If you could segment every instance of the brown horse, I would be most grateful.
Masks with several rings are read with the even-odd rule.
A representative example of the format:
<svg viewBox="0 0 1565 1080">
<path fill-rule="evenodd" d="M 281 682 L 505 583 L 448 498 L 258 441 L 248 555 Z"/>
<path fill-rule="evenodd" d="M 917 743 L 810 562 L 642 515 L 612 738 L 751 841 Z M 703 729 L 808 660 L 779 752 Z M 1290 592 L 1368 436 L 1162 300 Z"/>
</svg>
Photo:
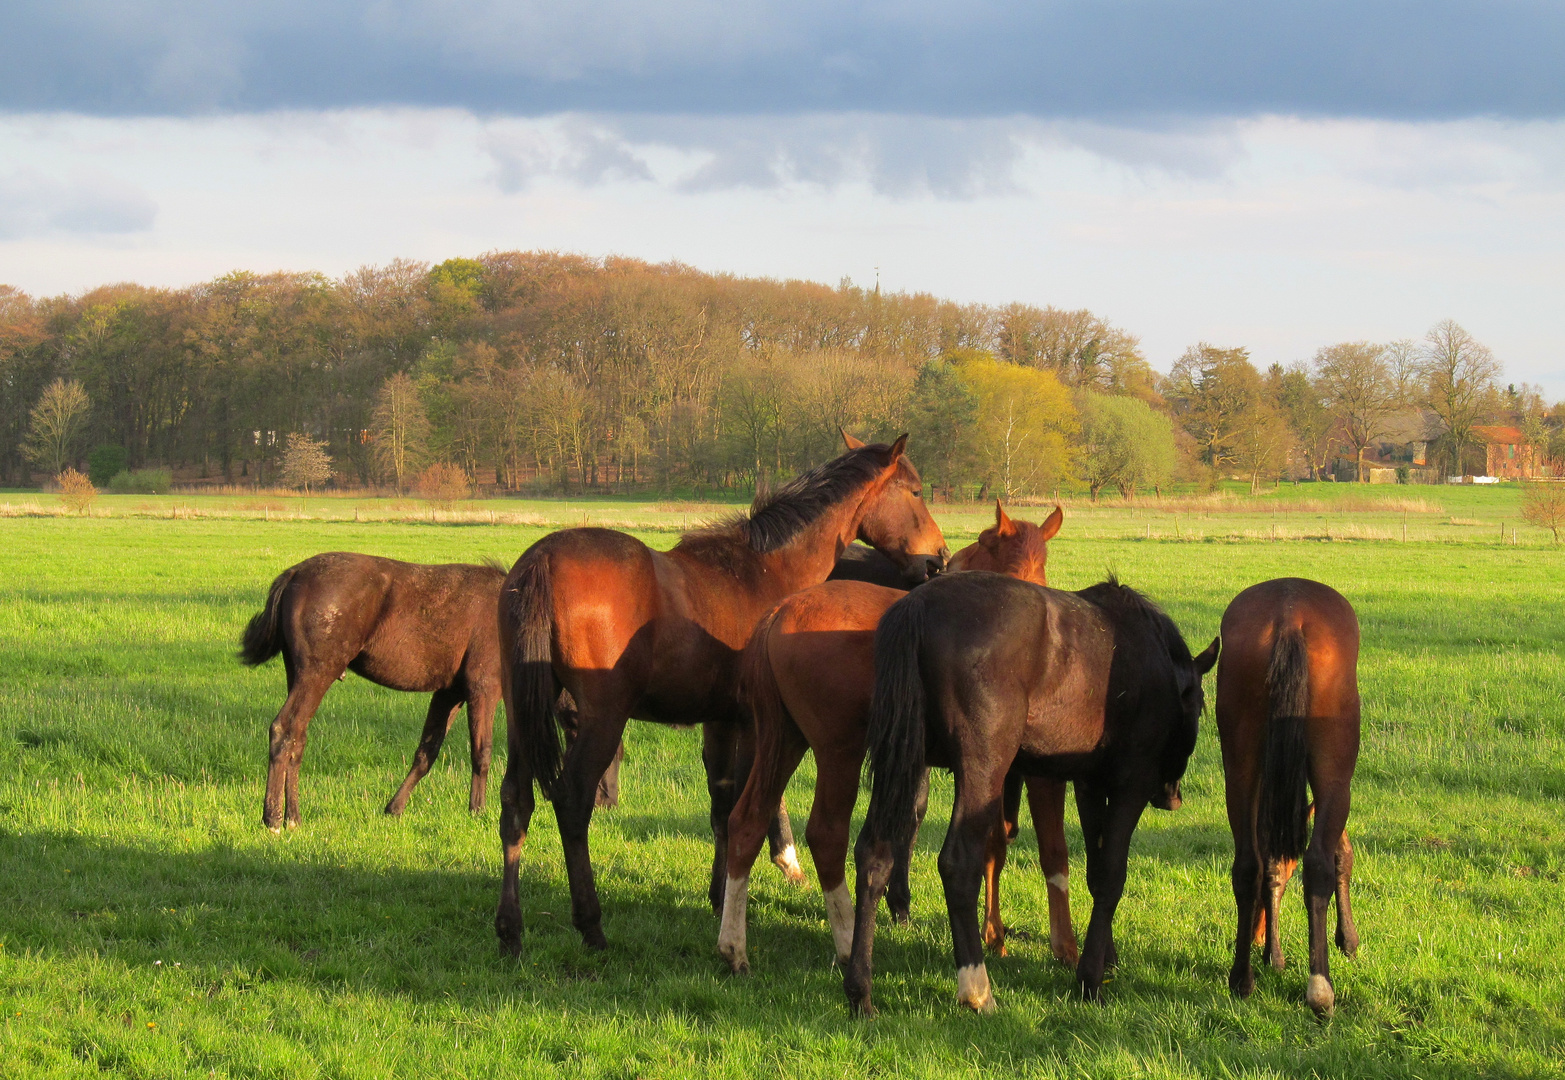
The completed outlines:
<svg viewBox="0 0 1565 1080">
<path fill-rule="evenodd" d="M 1124 887 L 1131 835 L 1147 804 L 1174 810 L 1204 701 L 1200 677 L 1215 662 L 1218 642 L 1193 658 L 1173 621 L 1139 593 L 1111 581 L 1074 593 L 1062 592 L 992 573 L 949 574 L 907 595 L 882 616 L 875 638 L 875 680 L 868 737 L 872 795 L 855 851 L 857 894 L 852 954 L 843 979 L 851 1008 L 871 1014 L 870 987 L 875 911 L 897 855 L 908 847 L 922 772 L 928 763 L 952 768 L 956 786 L 952 819 L 938 860 L 953 934 L 959 1002 L 981 1012 L 994 1008 L 975 909 L 985 856 L 1000 815 L 1006 776 L 1014 770 L 1075 781 L 1094 907 L 1075 975 L 1085 998 L 1100 998 L 1104 972 L 1114 961 L 1113 918 Z"/>
<path fill-rule="evenodd" d="M 415 786 L 432 767 L 459 706 L 467 704 L 472 768 L 469 808 L 476 813 L 484 806 L 490 758 L 493 714 L 500 695 L 496 608 L 504 571 L 496 566 L 458 564 L 430 566 L 353 553 L 334 552 L 317 555 L 283 571 L 272 583 L 264 609 L 251 619 L 243 635 L 240 661 L 254 667 L 282 652 L 289 694 L 271 726 L 269 767 L 262 822 L 273 830 L 300 823 L 298 776 L 310 722 L 328 689 L 348 671 L 395 690 L 432 693 L 423 733 L 407 777 L 384 809 L 387 814 L 400 814 Z"/>
<path fill-rule="evenodd" d="M 606 947 L 588 847 L 592 788 L 608 763 L 629 717 L 672 724 L 701 723 L 715 847 L 709 898 L 715 910 L 722 904 L 729 812 L 749 770 L 748 714 L 737 698 L 739 656 L 758 618 L 783 597 L 825 579 L 848 544 L 862 538 L 906 567 L 921 567 L 926 576 L 943 568 L 949 551 L 921 496 L 922 482 L 904 453 L 905 436 L 888 446 L 851 443 L 848 452 L 755 502 L 749 514 L 723 526 L 687 533 L 669 553 L 655 552 L 634 538 L 611 530 L 583 528 L 554 533 L 531 546 L 508 574 L 501 596 L 502 685 L 507 706 L 509 758 L 502 790 L 503 883 L 495 926 L 505 949 L 520 949 L 521 920 L 517 894 L 519 853 L 533 809 L 532 778 L 553 803 L 566 857 L 574 924 L 589 947 Z M 574 700 L 576 739 L 562 752 L 558 716 L 562 690 Z"/>
<path fill-rule="evenodd" d="M 746 913 L 750 870 L 782 794 L 807 749 L 814 752 L 817 776 L 806 835 L 820 882 L 839 964 L 847 961 L 852 944 L 853 904 L 844 876 L 850 821 L 859 788 L 874 675 L 873 635 L 881 616 L 907 593 L 858 580 L 837 579 L 797 593 L 782 602 L 758 623 L 741 664 L 741 695 L 751 705 L 756 727 L 755 762 L 729 825 L 728 872 L 718 950 L 736 972 L 747 970 Z M 1059 531 L 1064 515 L 1058 506 L 1042 526 L 1012 520 L 996 502 L 996 523 L 953 557 L 946 571 L 987 570 L 1046 585 L 1047 542 Z M 1053 789 L 1059 788 L 1059 812 L 1053 819 L 1034 817 L 1046 876 L 1050 878 L 1051 936 L 1059 953 L 1064 947 L 1055 934 L 1062 920 L 1072 960 L 1076 951 L 1062 875 L 1069 869 L 1063 830 L 1063 781 L 1035 779 L 1034 805 L 1053 806 Z M 909 903 L 906 857 L 899 859 L 886 895 L 894 917 L 905 920 Z M 997 887 L 991 874 L 992 923 L 999 924 Z M 997 828 L 1002 858 L 1007 835 L 1003 824 Z M 1064 904 L 1063 921 L 1055 908 Z"/>
<path fill-rule="evenodd" d="M 1309 973 L 1305 999 L 1317 1015 L 1330 1015 L 1336 998 L 1329 974 L 1326 928 L 1327 906 L 1334 893 L 1337 900 L 1336 944 L 1349 958 L 1355 955 L 1360 940 L 1352 918 L 1349 892 L 1353 858 L 1345 829 L 1360 738 L 1360 702 L 1356 678 L 1360 631 L 1353 607 L 1335 589 L 1307 579 L 1281 578 L 1243 590 L 1226 609 L 1221 626 L 1222 658 L 1218 669 L 1216 715 L 1223 755 L 1227 809 L 1235 846 L 1232 880 L 1238 912 L 1238 928 L 1229 988 L 1237 997 L 1249 996 L 1254 986 L 1250 942 L 1264 936 L 1267 959 L 1279 970 L 1284 962 L 1278 938 L 1278 906 L 1289 875 L 1302 856 L 1309 931 Z M 1305 784 L 1314 794 L 1314 829 L 1309 826 L 1311 808 Z"/>
</svg>

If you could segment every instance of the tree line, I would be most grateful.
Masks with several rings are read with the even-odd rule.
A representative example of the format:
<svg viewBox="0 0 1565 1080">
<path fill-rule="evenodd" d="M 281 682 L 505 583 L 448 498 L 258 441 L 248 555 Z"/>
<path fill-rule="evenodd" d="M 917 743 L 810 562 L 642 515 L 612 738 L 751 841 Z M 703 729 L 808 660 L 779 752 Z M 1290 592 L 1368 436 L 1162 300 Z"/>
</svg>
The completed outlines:
<svg viewBox="0 0 1565 1080">
<path fill-rule="evenodd" d="M 76 296 L 35 298 L 0 285 L 0 481 L 21 486 L 94 458 L 104 469 L 168 468 L 183 482 L 407 487 L 432 466 L 500 491 L 738 489 L 760 486 L 834 454 L 842 428 L 872 437 L 909 429 L 925 479 L 948 496 L 1037 494 L 1068 483 L 1129 494 L 1182 480 L 1323 474 L 1346 452 L 1361 464 L 1397 416 L 1418 408 L 1435 428 L 1429 436 L 1454 469 L 1473 453 L 1473 427 L 1496 418 L 1525 425 L 1556 458 L 1561 409 L 1549 410 L 1531 388 L 1500 390 L 1501 365 L 1455 323 L 1440 323 L 1421 342 L 1347 343 L 1322 349 L 1311 361 L 1259 372 L 1244 349 L 1193 345 L 1164 377 L 1150 368 L 1136 337 L 1088 311 L 1026 305 L 959 304 L 922 294 L 703 273 L 682 265 L 503 251 L 431 266 L 405 260 L 344 275 L 235 273 L 184 290 L 113 284 Z"/>
</svg>

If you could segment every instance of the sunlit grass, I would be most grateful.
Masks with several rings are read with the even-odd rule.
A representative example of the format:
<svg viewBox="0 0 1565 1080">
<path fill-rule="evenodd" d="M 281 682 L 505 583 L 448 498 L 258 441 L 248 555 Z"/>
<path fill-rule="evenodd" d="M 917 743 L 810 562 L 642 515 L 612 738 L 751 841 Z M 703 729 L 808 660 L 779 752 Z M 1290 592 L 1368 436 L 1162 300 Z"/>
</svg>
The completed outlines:
<svg viewBox="0 0 1565 1080">
<path fill-rule="evenodd" d="M 941 776 L 914 870 L 914 922 L 881 931 L 873 1024 L 847 1018 L 818 890 L 795 890 L 769 869 L 757 874 L 750 911 L 751 977 L 726 976 L 704 890 L 710 851 L 696 733 L 631 724 L 622 807 L 594 818 L 594 851 L 611 950 L 589 955 L 572 929 L 552 812 L 540 807 L 523 861 L 524 952 L 520 962 L 500 958 L 490 926 L 497 890 L 496 806 L 474 821 L 466 812 L 466 741 L 459 729 L 400 821 L 379 814 L 412 753 L 426 703 L 350 678 L 332 689 L 313 727 L 303 770 L 303 828 L 275 837 L 259 827 L 266 726 L 283 697 L 280 665 L 244 670 L 232 659 L 238 633 L 279 569 L 320 550 L 359 550 L 422 561 L 513 560 L 545 526 L 281 519 L 17 517 L 0 526 L 0 1075 L 467 1076 L 1045 1075 L 1050 1076 L 1559 1076 L 1565 1044 L 1565 932 L 1559 915 L 1565 866 L 1565 555 L 1523 530 L 1521 546 L 1497 542 L 1515 499 L 1503 491 L 1389 489 L 1439 501 L 1400 533 L 1401 511 L 1332 510 L 1333 540 L 1270 539 L 1268 512 L 1287 523 L 1328 510 L 1283 510 L 1290 488 L 1266 509 L 1179 511 L 1141 507 L 1072 505 L 1049 566 L 1055 584 L 1079 589 L 1110 569 L 1163 602 L 1196 645 L 1211 639 L 1226 601 L 1247 583 L 1291 573 L 1323 579 L 1353 599 L 1364 626 L 1365 741 L 1353 798 L 1361 957 L 1332 960 L 1340 1007 L 1330 1025 L 1316 1025 L 1302 1005 L 1304 918 L 1295 889 L 1284 912 L 1285 973 L 1259 972 L 1255 998 L 1236 1004 L 1225 991 L 1233 920 L 1220 766 L 1212 724 L 1205 724 L 1178 814 L 1149 813 L 1137 835 L 1118 934 L 1123 961 L 1102 1009 L 1074 1002 L 1070 974 L 1047 957 L 1044 889 L 1025 827 L 1004 884 L 1013 955 L 990 964 L 1002 1010 L 984 1019 L 959 1013 L 935 858 L 949 805 L 950 780 Z M 660 547 L 674 541 L 666 522 L 691 507 L 584 502 L 535 504 L 558 523 L 611 510 Z M 973 536 L 993 511 L 981 506 L 937 509 L 954 540 Z M 1089 911 L 1078 833 L 1071 825 L 1077 930 Z M 806 761 L 788 796 L 801 832 L 813 773 Z M 1345 485 L 1303 485 L 1311 499 L 1380 497 Z M 1390 539 L 1346 539 L 1352 526 L 1395 533 Z"/>
</svg>

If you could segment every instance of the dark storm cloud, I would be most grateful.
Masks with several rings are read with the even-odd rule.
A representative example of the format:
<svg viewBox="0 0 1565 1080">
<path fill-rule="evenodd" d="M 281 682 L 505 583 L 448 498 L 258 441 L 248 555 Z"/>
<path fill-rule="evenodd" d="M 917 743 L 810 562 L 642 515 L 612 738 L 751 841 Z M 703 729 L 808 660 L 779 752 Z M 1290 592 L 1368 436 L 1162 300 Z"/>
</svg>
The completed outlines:
<svg viewBox="0 0 1565 1080">
<path fill-rule="evenodd" d="M 111 114 L 169 114 L 396 105 L 461 107 L 488 114 L 541 115 L 567 111 L 715 116 L 841 112 L 895 113 L 958 118 L 1022 116 L 1071 119 L 1288 114 L 1408 119 L 1485 116 L 1535 118 L 1565 115 L 1565 3 L 1482 0 L 1359 0 L 1325 3 L 1254 0 L 1138 0 L 974 3 L 677 0 L 570 4 L 479 0 L 228 0 L 5 0 L 0 7 L 0 110 Z"/>
</svg>

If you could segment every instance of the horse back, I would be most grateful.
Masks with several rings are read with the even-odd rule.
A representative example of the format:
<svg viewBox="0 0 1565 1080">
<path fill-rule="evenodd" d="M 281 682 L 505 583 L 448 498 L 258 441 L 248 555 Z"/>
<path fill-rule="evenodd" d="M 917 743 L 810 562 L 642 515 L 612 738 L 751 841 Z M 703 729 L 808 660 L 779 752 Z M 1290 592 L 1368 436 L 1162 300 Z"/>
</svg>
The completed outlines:
<svg viewBox="0 0 1565 1080">
<path fill-rule="evenodd" d="M 1340 593 L 1324 584 L 1301 578 L 1283 578 L 1260 583 L 1241 592 L 1226 609 L 1221 626 L 1222 649 L 1217 672 L 1217 710 L 1220 733 L 1264 722 L 1268 700 L 1267 677 L 1277 637 L 1290 630 L 1298 632 L 1304 641 L 1308 689 L 1308 717 L 1319 723 L 1358 726 L 1360 709 L 1356 670 L 1361 637 L 1354 608 Z"/>
</svg>

